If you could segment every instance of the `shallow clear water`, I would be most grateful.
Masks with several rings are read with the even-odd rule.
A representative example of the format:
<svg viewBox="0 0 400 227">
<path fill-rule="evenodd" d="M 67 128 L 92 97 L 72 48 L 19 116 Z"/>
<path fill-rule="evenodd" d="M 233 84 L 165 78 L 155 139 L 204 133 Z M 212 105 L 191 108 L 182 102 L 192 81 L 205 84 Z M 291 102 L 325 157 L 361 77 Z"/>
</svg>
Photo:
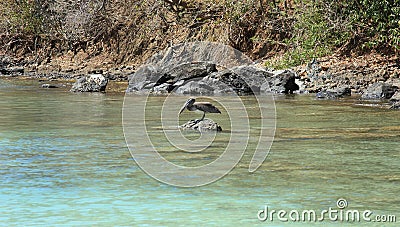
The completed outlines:
<svg viewBox="0 0 400 227">
<path fill-rule="evenodd" d="M 352 105 L 357 100 L 328 101 L 314 100 L 313 96 L 276 97 L 277 117 L 277 128 L 275 140 L 269 156 L 259 170 L 251 174 L 247 171 L 251 154 L 247 154 L 233 171 L 221 180 L 206 186 L 195 188 L 180 188 L 161 183 L 146 175 L 133 160 L 125 143 L 121 118 L 124 95 L 114 94 L 75 94 L 59 90 L 39 89 L 36 82 L 12 82 L 0 79 L 0 223 L 10 226 L 67 225 L 84 226 L 90 225 L 103 226 L 179 226 L 196 225 L 205 226 L 260 225 L 269 226 L 322 224 L 305 222 L 298 223 L 274 221 L 259 222 L 256 213 L 266 205 L 271 209 L 299 210 L 312 209 L 318 211 L 336 207 L 336 200 L 344 197 L 348 202 L 348 209 L 371 210 L 376 214 L 395 215 L 400 218 L 400 146 L 400 112 Z M 194 165 L 217 157 L 216 153 L 191 154 L 166 150 L 166 156 L 178 162 L 183 160 Z M 361 223 L 334 222 L 327 220 L 323 224 L 341 226 L 346 225 L 357 226 Z M 227 133 L 216 135 L 221 146 L 226 145 Z M 150 133 L 157 135 L 159 128 L 150 126 Z M 380 227 L 384 224 L 373 222 L 361 224 Z M 189 118 L 197 114 L 184 113 Z M 216 116 L 224 125 L 222 116 Z"/>
</svg>

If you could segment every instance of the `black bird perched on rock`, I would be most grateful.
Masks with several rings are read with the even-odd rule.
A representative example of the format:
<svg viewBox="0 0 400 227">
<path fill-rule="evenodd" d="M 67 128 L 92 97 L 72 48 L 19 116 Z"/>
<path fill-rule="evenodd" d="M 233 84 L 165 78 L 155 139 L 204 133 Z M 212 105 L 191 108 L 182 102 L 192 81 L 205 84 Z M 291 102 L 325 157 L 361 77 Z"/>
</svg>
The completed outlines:
<svg viewBox="0 0 400 227">
<path fill-rule="evenodd" d="M 208 102 L 195 102 L 195 99 L 193 98 L 189 98 L 185 103 L 181 109 L 179 113 L 180 114 L 186 109 L 190 111 L 203 111 L 203 117 L 199 120 L 201 121 L 204 119 L 206 111 L 208 113 L 221 113 L 219 109 L 210 103 Z"/>
</svg>

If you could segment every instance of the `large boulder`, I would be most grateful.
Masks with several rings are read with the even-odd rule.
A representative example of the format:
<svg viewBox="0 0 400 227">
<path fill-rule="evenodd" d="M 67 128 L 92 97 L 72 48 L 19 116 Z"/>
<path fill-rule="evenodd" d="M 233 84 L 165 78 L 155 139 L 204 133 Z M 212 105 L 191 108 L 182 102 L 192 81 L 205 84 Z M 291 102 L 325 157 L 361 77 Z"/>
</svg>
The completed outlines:
<svg viewBox="0 0 400 227">
<path fill-rule="evenodd" d="M 284 70 L 273 72 L 251 65 L 247 65 L 243 66 L 238 66 L 218 72 L 214 72 L 200 80 L 192 81 L 179 87 L 175 92 L 182 94 L 225 94 L 234 92 L 240 95 L 247 95 L 255 93 L 271 92 L 278 93 L 293 93 L 293 91 L 298 90 L 299 86 L 295 82 L 295 73 L 292 71 Z"/>
<path fill-rule="evenodd" d="M 197 78 L 203 78 L 213 72 L 217 72 L 216 66 L 215 64 L 206 62 L 193 62 L 195 63 L 190 63 L 182 64 L 176 67 L 170 69 L 166 71 L 166 75 L 171 79 L 171 83 L 175 84 L 176 83 L 180 81 L 186 81 Z"/>
<path fill-rule="evenodd" d="M 217 123 L 210 119 L 206 118 L 202 120 L 197 119 L 195 120 L 191 120 L 180 126 L 178 127 L 182 130 L 195 130 L 200 132 L 213 131 L 218 131 L 216 132 L 222 131 L 222 128 Z"/>
<path fill-rule="evenodd" d="M 280 71 L 275 71 L 274 70 L 273 75 L 270 79 L 270 88 L 272 92 L 277 93 L 281 93 L 290 94 L 297 90 L 299 90 L 299 86 L 295 83 L 296 76 L 294 72 L 290 70 L 278 70 Z"/>
<path fill-rule="evenodd" d="M 172 68 L 166 67 L 161 68 L 153 65 L 146 65 L 142 67 L 130 77 L 129 83 L 128 87 L 127 92 L 138 92 L 163 93 L 167 93 L 171 92 L 174 88 L 178 87 L 186 83 L 187 81 L 198 78 L 202 78 L 208 75 L 213 72 L 216 72 L 216 65 L 212 63 L 202 62 L 196 62 L 192 63 L 182 64 Z"/>
<path fill-rule="evenodd" d="M 378 82 L 368 86 L 368 88 L 364 90 L 362 97 L 362 99 L 388 99 L 392 97 L 395 93 L 398 88 L 399 87 L 393 86 L 393 85 L 381 82 Z"/>
<path fill-rule="evenodd" d="M 102 75 L 100 74 L 90 74 L 92 75 L 85 76 L 80 78 L 75 82 L 70 90 L 70 91 L 75 92 L 103 92 L 107 89 L 106 88 L 108 81 L 109 80 Z"/>
<path fill-rule="evenodd" d="M 206 95 L 210 95 L 214 94 L 214 88 L 203 81 L 190 81 L 184 85 L 179 87 L 175 90 L 176 93 L 181 94 L 189 94 Z"/>
<path fill-rule="evenodd" d="M 182 84 L 177 87 L 173 92 L 177 93 L 178 94 L 207 95 L 224 94 L 235 93 L 234 89 L 230 86 L 221 81 L 221 74 L 217 72 L 216 73 L 212 73 L 209 75 L 201 79 L 202 80 L 196 79 L 192 80 L 188 82 L 186 81 L 182 81 Z"/>
<path fill-rule="evenodd" d="M 133 74 L 134 75 L 129 76 L 129 84 L 127 90 L 127 92 L 137 92 L 150 91 L 155 85 L 158 80 L 162 75 L 160 75 L 160 73 L 157 68 L 151 65 L 145 65 L 141 67 Z"/>
<path fill-rule="evenodd" d="M 127 91 L 128 92 L 163 94 L 174 92 L 181 94 L 202 94 L 206 95 L 221 94 L 225 94 L 234 92 L 240 95 L 247 95 L 255 93 L 271 92 L 280 93 L 292 93 L 300 88 L 295 81 L 295 74 L 293 71 L 285 70 L 273 72 L 251 65 L 245 65 L 232 67 L 218 72 L 215 64 L 207 62 L 190 62 L 169 68 L 165 66 L 161 68 L 154 65 L 146 65 L 140 68 L 135 74 L 130 77 L 129 85 Z"/>
<path fill-rule="evenodd" d="M 257 67 L 253 65 L 242 65 L 244 66 L 239 66 L 228 69 L 220 72 L 217 77 L 219 81 L 223 83 L 232 90 L 241 95 L 245 95 L 262 92 L 271 92 L 268 90 L 264 90 L 261 88 L 268 88 L 268 82 L 267 78 L 274 76 L 271 72 L 269 72 L 264 69 Z"/>
</svg>

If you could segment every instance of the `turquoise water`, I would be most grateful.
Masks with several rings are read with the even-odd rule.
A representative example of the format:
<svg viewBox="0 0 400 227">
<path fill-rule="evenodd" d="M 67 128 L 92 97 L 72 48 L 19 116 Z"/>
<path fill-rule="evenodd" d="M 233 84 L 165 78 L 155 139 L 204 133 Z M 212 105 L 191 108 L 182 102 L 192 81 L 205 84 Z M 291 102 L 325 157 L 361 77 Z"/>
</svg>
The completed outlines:
<svg viewBox="0 0 400 227">
<path fill-rule="evenodd" d="M 180 188 L 160 183 L 144 173 L 133 160 L 125 142 L 121 118 L 124 95 L 116 94 L 75 94 L 56 89 L 38 89 L 39 84 L 35 82 L 13 82 L 0 80 L 0 226 L 38 226 L 45 225 L 84 226 L 230 226 L 234 225 L 251 226 L 255 225 L 266 226 L 308 226 L 322 223 L 296 222 L 282 222 L 278 220 L 261 222 L 257 218 L 257 212 L 267 206 L 271 209 L 298 210 L 313 209 L 319 212 L 330 207 L 337 209 L 336 202 L 339 198 L 345 198 L 349 204 L 347 209 L 370 210 L 376 215 L 395 215 L 400 218 L 400 146 L 400 112 L 368 107 L 355 106 L 356 99 L 337 101 L 314 100 L 313 96 L 276 97 L 277 119 L 276 137 L 269 156 L 259 170 L 251 174 L 247 171 L 250 159 L 248 153 L 231 173 L 213 184 L 195 188 Z M 396 226 L 396 223 L 360 222 L 350 223 L 325 220 L 323 225 L 344 226 Z M 196 162 L 207 161 L 207 154 L 199 154 L 198 158 L 190 158 L 190 154 L 168 153 L 169 158 Z M 222 133 L 218 138 L 223 145 L 226 134 Z M 157 135 L 158 128 L 154 127 L 150 133 Z M 185 113 L 184 117 L 197 116 Z"/>
</svg>

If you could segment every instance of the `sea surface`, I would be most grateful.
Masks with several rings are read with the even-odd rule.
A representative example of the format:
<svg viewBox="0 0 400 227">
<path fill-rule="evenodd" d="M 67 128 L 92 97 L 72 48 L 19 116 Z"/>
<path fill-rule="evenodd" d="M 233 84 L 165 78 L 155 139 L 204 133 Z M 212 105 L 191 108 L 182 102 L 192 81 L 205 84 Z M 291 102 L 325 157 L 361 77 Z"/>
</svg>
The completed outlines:
<svg viewBox="0 0 400 227">
<path fill-rule="evenodd" d="M 398 226 L 400 216 L 400 112 L 362 105 L 357 97 L 333 101 L 316 100 L 310 95 L 276 96 L 276 134 L 269 154 L 261 167 L 253 173 L 249 173 L 248 168 L 252 153 L 248 150 L 236 167 L 224 177 L 208 185 L 189 188 L 173 186 L 158 181 L 145 173 L 134 160 L 125 140 L 122 113 L 124 94 L 110 93 L 71 93 L 63 89 L 42 89 L 37 81 L 0 80 L 0 226 L 241 226 Z M 232 133 L 243 133 L 243 139 L 246 132 L 235 132 L 223 112 L 221 115 L 206 115 L 220 124 L 224 130 L 216 135 L 216 143 L 208 150 L 191 153 L 171 149 L 166 145 L 161 123 L 157 115 L 148 118 L 147 132 L 139 133 L 131 140 L 140 144 L 150 136 L 155 148 L 171 161 L 189 166 L 198 166 L 216 159 L 227 144 Z M 324 210 L 333 211 L 331 218 L 326 212 L 323 221 L 293 221 L 297 212 L 301 215 L 304 210 L 314 210 L 319 219 Z M 349 210 L 360 212 L 360 221 L 345 221 L 344 215 Z M 202 117 L 200 113 L 184 111 L 181 121 Z M 153 97 L 148 100 L 152 107 L 162 103 L 163 97 Z M 257 123 L 261 120 L 254 117 L 251 124 L 252 132 L 257 135 Z M 198 137 L 199 133 L 186 133 L 189 139 Z M 379 222 L 395 217 L 397 223 Z M 367 221 L 362 216 L 364 211 L 371 211 Z M 282 210 L 286 213 L 280 221 L 277 213 Z M 138 103 L 146 97 L 137 96 Z M 246 105 L 257 105 L 249 100 Z"/>
</svg>

